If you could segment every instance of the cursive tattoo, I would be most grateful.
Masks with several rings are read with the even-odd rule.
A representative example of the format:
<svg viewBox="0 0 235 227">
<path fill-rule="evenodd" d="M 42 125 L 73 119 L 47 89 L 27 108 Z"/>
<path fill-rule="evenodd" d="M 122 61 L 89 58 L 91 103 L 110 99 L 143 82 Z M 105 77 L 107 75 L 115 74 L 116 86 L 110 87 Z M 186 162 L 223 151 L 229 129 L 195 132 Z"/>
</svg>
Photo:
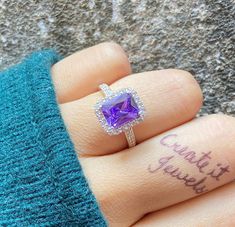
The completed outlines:
<svg viewBox="0 0 235 227">
<path fill-rule="evenodd" d="M 160 139 L 160 145 L 161 145 L 169 149 L 173 154 L 168 156 L 161 157 L 158 161 L 153 164 L 150 164 L 147 169 L 149 173 L 155 173 L 159 171 L 163 171 L 163 173 L 168 175 L 178 180 L 183 182 L 185 186 L 192 188 L 196 194 L 206 193 L 208 190 L 206 186 L 206 181 L 208 180 L 208 176 L 214 180 L 219 181 L 225 174 L 230 172 L 230 166 L 220 163 L 212 164 L 212 151 L 202 152 L 197 152 L 188 146 L 183 144 L 178 141 L 178 134 L 169 134 Z M 173 161 L 175 160 L 177 155 L 182 158 L 190 164 L 196 167 L 202 176 L 198 178 L 182 171 L 181 166 L 176 166 Z"/>
<path fill-rule="evenodd" d="M 217 167 L 219 167 L 218 169 L 214 169 L 207 173 L 207 175 L 208 175 L 217 180 L 218 181 L 219 181 L 221 176 L 225 174 L 227 172 L 228 174 L 229 170 L 229 165 L 223 166 L 220 162 L 219 164 L 218 162 Z"/>
<path fill-rule="evenodd" d="M 202 179 L 196 179 L 196 178 L 189 175 L 190 174 L 184 173 L 182 172 L 179 167 L 175 167 L 172 163 L 171 165 L 170 162 L 175 156 L 171 155 L 173 156 L 168 156 L 160 158 L 158 161 L 154 166 L 150 164 L 148 167 L 148 171 L 151 173 L 154 173 L 160 170 L 163 170 L 164 173 L 167 174 L 176 179 L 184 182 L 185 186 L 191 187 L 197 195 L 198 194 L 199 194 L 207 192 L 206 185 L 203 183 L 206 181 L 207 177 L 203 177 Z"/>
<path fill-rule="evenodd" d="M 197 153 L 191 149 L 187 146 L 181 144 L 177 141 L 178 135 L 176 134 L 170 134 L 166 136 L 165 136 L 160 140 L 160 144 L 168 148 L 172 151 L 180 156 L 189 163 L 194 165 L 195 166 L 196 166 L 200 173 L 204 173 L 209 176 L 217 180 L 219 180 L 221 176 L 225 175 L 224 174 L 229 172 L 229 165 L 224 166 L 220 163 L 216 164 L 213 169 L 209 170 L 208 169 L 212 158 L 211 155 L 211 151 L 205 152 Z"/>
</svg>

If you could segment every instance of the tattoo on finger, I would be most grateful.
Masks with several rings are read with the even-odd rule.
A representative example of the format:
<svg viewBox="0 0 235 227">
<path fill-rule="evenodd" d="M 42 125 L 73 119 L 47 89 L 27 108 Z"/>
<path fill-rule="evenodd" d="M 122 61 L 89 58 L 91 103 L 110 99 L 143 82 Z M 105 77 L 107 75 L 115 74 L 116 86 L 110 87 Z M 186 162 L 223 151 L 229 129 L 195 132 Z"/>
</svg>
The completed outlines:
<svg viewBox="0 0 235 227">
<path fill-rule="evenodd" d="M 161 146 L 166 147 L 173 154 L 164 156 L 159 159 L 153 164 L 149 164 L 147 169 L 149 173 L 155 173 L 161 171 L 165 174 L 167 174 L 172 177 L 178 180 L 183 182 L 186 187 L 191 187 L 196 194 L 206 193 L 208 189 L 206 185 L 206 181 L 210 178 L 216 181 L 220 181 L 220 180 L 225 174 L 230 172 L 230 167 L 228 164 L 224 164 L 219 162 L 213 165 L 212 164 L 212 158 L 211 151 L 198 153 L 191 149 L 189 146 L 181 144 L 178 140 L 178 134 L 169 134 L 161 138 L 159 142 Z M 176 166 L 174 160 L 180 157 L 183 158 L 186 162 L 193 166 L 197 168 L 198 172 L 204 176 L 200 178 L 193 176 L 188 173 L 184 172 L 180 166 Z"/>
</svg>

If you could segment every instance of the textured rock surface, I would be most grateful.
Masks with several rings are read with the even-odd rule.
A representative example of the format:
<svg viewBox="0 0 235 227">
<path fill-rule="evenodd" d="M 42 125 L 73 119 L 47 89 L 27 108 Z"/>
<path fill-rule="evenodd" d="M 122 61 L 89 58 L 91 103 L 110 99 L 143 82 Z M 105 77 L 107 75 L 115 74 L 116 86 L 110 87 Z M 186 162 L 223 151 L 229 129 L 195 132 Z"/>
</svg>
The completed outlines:
<svg viewBox="0 0 235 227">
<path fill-rule="evenodd" d="M 31 0 L 27 1 L 21 0 L 10 1 L 6 0 L 0 0 L 0 70 L 17 62 L 24 56 L 32 51 L 47 47 L 54 47 L 61 53 L 65 55 L 103 41 L 114 40 L 123 46 L 128 53 L 135 72 L 140 71 L 174 67 L 181 68 L 192 72 L 200 83 L 204 92 L 205 100 L 201 114 L 217 112 L 223 112 L 235 116 L 235 0 L 229 0 L 129 0 L 114 0 L 110 1 L 92 0 L 40 0 Z"/>
</svg>

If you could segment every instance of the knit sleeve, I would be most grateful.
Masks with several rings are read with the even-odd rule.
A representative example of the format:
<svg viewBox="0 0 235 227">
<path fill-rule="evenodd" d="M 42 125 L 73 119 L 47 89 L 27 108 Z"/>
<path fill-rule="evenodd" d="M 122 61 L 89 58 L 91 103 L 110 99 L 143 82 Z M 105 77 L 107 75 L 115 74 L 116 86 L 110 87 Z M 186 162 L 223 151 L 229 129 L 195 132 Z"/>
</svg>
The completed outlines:
<svg viewBox="0 0 235 227">
<path fill-rule="evenodd" d="M 50 75 L 50 68 L 59 58 L 53 51 L 49 50 L 35 53 L 26 59 L 20 64 L 0 73 L 0 226 L 79 226 L 83 227 L 90 226 L 107 226 L 95 198 L 90 189 L 84 176 L 78 159 L 75 153 L 74 148 L 64 125 L 58 106 Z"/>
</svg>

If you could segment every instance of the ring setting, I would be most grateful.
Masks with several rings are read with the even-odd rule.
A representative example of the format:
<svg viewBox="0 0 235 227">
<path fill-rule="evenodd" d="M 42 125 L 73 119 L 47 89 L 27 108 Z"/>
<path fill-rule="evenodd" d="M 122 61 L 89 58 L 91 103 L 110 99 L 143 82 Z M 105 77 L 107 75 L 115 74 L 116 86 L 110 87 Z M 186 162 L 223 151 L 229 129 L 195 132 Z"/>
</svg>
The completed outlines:
<svg viewBox="0 0 235 227">
<path fill-rule="evenodd" d="M 130 88 L 126 88 L 116 91 L 112 91 L 107 84 L 102 84 L 98 87 L 104 92 L 105 97 L 96 103 L 95 108 L 95 112 L 104 130 L 110 135 L 117 135 L 124 132 L 126 136 L 128 143 L 129 147 L 135 146 L 136 144 L 134 133 L 132 127 L 139 123 L 143 121 L 146 111 L 143 104 L 136 91 Z"/>
</svg>

